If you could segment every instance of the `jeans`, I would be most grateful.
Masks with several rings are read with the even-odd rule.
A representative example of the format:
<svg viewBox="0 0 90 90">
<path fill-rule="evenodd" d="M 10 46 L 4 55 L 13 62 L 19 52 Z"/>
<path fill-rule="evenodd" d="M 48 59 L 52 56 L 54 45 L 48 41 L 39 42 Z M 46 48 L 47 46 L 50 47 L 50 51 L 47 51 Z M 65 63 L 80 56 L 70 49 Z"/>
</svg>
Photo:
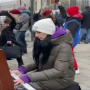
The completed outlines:
<svg viewBox="0 0 90 90">
<path fill-rule="evenodd" d="M 25 35 L 26 31 L 18 31 L 16 37 L 17 42 L 21 45 L 22 45 L 26 50 L 27 46 L 25 39 Z"/>
<path fill-rule="evenodd" d="M 81 28 L 79 35 L 79 43 L 81 41 L 82 37 L 82 36 L 86 34 L 86 38 L 85 41 L 87 44 L 90 40 L 90 29 L 87 30 L 83 28 Z"/>
</svg>

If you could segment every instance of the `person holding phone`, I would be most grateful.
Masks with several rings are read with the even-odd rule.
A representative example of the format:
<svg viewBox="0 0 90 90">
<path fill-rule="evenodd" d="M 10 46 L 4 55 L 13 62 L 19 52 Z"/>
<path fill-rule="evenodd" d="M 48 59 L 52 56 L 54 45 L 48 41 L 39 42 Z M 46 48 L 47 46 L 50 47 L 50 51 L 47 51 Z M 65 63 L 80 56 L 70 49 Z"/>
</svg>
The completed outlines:
<svg viewBox="0 0 90 90">
<path fill-rule="evenodd" d="M 66 21 L 64 25 L 64 28 L 68 29 L 68 31 L 69 29 L 73 37 L 74 41 L 74 43 L 72 47 L 72 51 L 73 51 L 75 50 L 73 49 L 77 46 L 79 38 L 79 32 L 81 28 L 81 22 L 83 18 L 84 17 L 80 14 L 79 9 L 79 7 L 78 6 L 74 6 L 70 7 L 66 10 L 65 9 L 61 4 L 62 3 L 57 1 L 56 4 L 57 4 L 60 11 L 64 19 L 65 17 Z M 79 73 L 78 65 L 75 58 L 74 52 L 73 52 L 74 64 L 75 70 L 76 68 L 76 73 Z"/>
<path fill-rule="evenodd" d="M 42 19 L 47 18 L 51 18 L 56 26 L 61 27 L 59 26 L 63 26 L 64 20 L 60 14 L 56 15 L 54 15 L 52 10 L 48 9 L 44 10 L 44 12 L 42 14 L 41 20 Z"/>
</svg>

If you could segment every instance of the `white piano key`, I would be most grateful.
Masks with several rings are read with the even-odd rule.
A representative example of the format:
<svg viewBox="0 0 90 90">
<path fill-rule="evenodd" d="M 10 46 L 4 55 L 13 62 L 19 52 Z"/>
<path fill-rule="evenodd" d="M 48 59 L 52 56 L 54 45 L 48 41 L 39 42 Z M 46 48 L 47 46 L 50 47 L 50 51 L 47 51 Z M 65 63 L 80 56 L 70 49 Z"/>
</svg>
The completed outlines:
<svg viewBox="0 0 90 90">
<path fill-rule="evenodd" d="M 12 74 L 10 75 L 16 79 L 19 79 L 19 77 L 15 74 Z"/>
<path fill-rule="evenodd" d="M 33 87 L 26 83 L 27 84 L 23 84 L 24 87 L 29 90 L 37 90 L 33 88 Z"/>
<path fill-rule="evenodd" d="M 35 89 L 31 86 L 28 84 L 26 83 L 22 85 L 28 90 L 37 90 Z M 19 77 L 15 74 L 12 74 L 10 75 L 16 79 L 19 79 Z M 10 69 L 10 71 L 11 71 L 11 70 Z"/>
</svg>

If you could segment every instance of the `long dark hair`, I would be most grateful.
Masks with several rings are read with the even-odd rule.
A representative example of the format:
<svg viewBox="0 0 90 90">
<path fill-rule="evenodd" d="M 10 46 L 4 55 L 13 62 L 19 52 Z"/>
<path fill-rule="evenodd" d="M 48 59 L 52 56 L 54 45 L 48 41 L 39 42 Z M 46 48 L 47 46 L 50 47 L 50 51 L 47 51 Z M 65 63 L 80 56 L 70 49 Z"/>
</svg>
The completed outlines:
<svg viewBox="0 0 90 90">
<path fill-rule="evenodd" d="M 50 54 L 52 47 L 51 40 L 51 36 L 49 34 L 45 39 L 41 41 L 40 39 L 36 38 L 35 38 L 33 52 L 33 58 L 36 63 L 39 64 L 39 63 L 44 64 L 47 62 L 50 55 Z M 42 54 L 42 57 L 40 59 L 40 55 Z"/>
</svg>

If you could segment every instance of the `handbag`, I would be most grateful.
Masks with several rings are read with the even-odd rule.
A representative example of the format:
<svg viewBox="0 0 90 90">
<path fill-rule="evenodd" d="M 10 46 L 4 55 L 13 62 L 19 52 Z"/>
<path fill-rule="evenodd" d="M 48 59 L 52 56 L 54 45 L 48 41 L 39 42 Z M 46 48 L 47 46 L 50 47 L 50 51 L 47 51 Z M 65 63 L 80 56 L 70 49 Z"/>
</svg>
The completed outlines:
<svg viewBox="0 0 90 90">
<path fill-rule="evenodd" d="M 13 45 L 7 46 L 9 45 L 5 45 L 5 46 L 0 47 L 0 49 L 2 49 L 7 59 L 8 58 L 21 58 L 22 56 L 22 50 L 19 46 Z"/>
</svg>

